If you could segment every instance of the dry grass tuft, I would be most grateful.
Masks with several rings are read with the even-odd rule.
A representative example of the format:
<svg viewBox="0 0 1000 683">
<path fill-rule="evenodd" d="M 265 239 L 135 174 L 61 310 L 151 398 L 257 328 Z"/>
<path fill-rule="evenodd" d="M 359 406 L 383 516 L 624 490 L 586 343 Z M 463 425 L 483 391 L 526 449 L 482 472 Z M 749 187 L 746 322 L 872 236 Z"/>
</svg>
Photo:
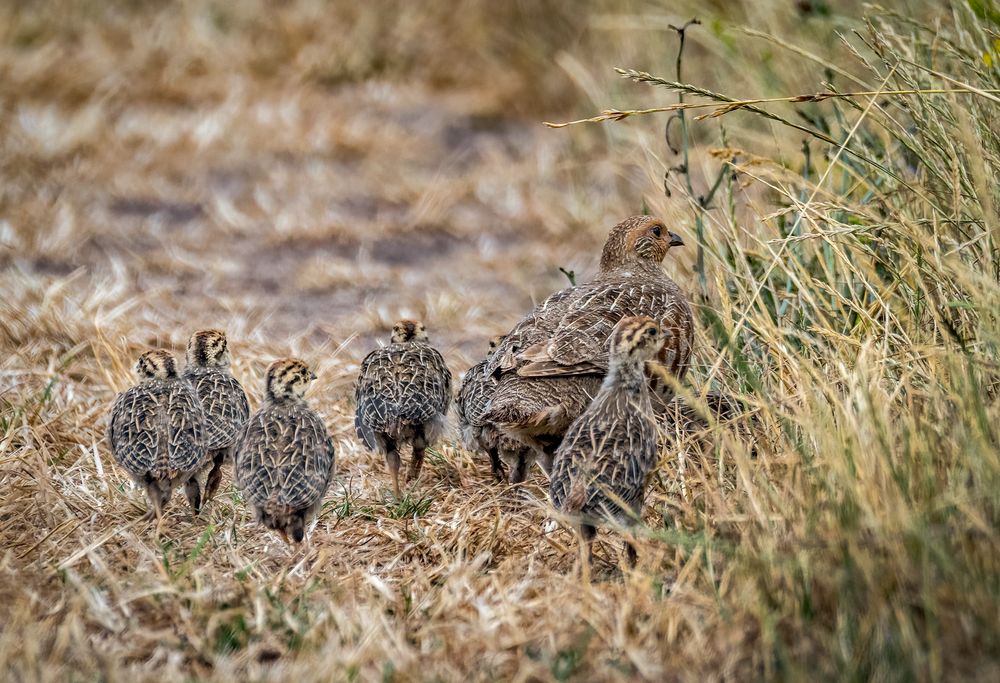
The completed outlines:
<svg viewBox="0 0 1000 683">
<path fill-rule="evenodd" d="M 459 3 L 456 10 L 395 2 L 360 4 L 293 0 L 265 14 L 263 2 L 164 5 L 49 1 L 0 9 L 0 605 L 0 664 L 9 679 L 585 680 L 852 679 L 1000 679 L 1000 356 L 1000 141 L 996 126 L 1000 27 L 987 3 L 912 3 L 907 12 L 822 3 L 680 3 L 675 17 L 643 2 Z M 566 283 L 559 270 L 592 273 L 607 226 L 643 207 L 677 225 L 689 246 L 665 265 L 699 305 L 696 365 L 681 392 L 696 409 L 709 388 L 742 398 L 756 413 L 756 432 L 716 425 L 695 435 L 676 435 L 651 486 L 636 571 L 618 569 L 618 537 L 602 534 L 592 583 L 581 580 L 574 536 L 550 523 L 540 474 L 519 494 L 492 484 L 487 461 L 447 440 L 430 451 L 420 483 L 394 502 L 384 466 L 353 438 L 351 385 L 359 360 L 399 317 L 421 317 L 457 375 L 538 299 Z M 112 462 L 104 442 L 106 412 L 138 352 L 154 344 L 180 351 L 191 329 L 225 327 L 237 376 L 256 398 L 269 359 L 298 354 L 319 369 L 310 397 L 338 444 L 338 476 L 305 546 L 293 549 L 257 527 L 229 482 L 197 521 L 175 499 L 160 539 L 142 522 L 143 497 Z M 580 119 L 603 109 L 636 112 L 622 121 L 551 132 L 538 121 Z M 726 114 L 696 122 L 674 106 L 678 95 Z M 703 24 L 689 29 L 678 74 L 674 30 L 696 11 Z M 617 78 L 611 67 L 631 69 L 641 84 Z"/>
</svg>

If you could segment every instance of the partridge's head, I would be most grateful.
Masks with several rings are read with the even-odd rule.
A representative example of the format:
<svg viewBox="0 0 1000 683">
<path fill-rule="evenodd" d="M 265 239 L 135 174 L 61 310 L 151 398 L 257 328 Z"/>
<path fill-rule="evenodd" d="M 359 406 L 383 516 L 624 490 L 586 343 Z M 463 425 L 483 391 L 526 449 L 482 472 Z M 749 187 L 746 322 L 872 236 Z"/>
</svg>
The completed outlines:
<svg viewBox="0 0 1000 683">
<path fill-rule="evenodd" d="M 228 342 L 224 332 L 216 329 L 196 331 L 190 338 L 187 347 L 186 358 L 188 366 L 205 368 L 218 367 L 228 367 L 230 360 L 228 352 Z"/>
<path fill-rule="evenodd" d="M 316 375 L 305 362 L 292 358 L 287 358 L 274 361 L 267 369 L 266 378 L 266 394 L 269 399 L 274 400 L 303 397 L 310 382 L 316 379 Z"/>
<path fill-rule="evenodd" d="M 420 321 L 403 319 L 394 324 L 391 335 L 391 343 L 396 344 L 400 344 L 415 341 L 428 341 L 428 336 L 424 324 Z"/>
<path fill-rule="evenodd" d="M 157 379 L 164 380 L 178 377 L 176 362 L 172 354 L 165 350 L 153 350 L 144 353 L 139 357 L 135 366 L 135 371 L 140 380 Z"/>
<path fill-rule="evenodd" d="M 612 357 L 622 360 L 631 360 L 637 362 L 641 362 L 653 359 L 663 346 L 666 336 L 659 326 L 653 319 L 646 316 L 626 317 L 618 323 L 613 332 L 610 352 Z"/>
<path fill-rule="evenodd" d="M 654 264 L 660 264 L 671 247 L 684 246 L 682 238 L 667 229 L 662 221 L 650 216 L 634 216 L 624 220 L 612 229 L 604 245 L 600 266 L 602 271 L 613 270 L 635 262 Z"/>
</svg>

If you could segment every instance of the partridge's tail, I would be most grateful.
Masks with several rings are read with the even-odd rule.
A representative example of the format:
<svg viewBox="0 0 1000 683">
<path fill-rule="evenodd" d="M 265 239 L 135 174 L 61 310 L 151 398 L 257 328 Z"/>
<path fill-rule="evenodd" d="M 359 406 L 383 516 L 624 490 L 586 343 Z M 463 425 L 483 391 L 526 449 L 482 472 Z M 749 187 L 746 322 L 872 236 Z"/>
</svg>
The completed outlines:
<svg viewBox="0 0 1000 683">
<path fill-rule="evenodd" d="M 529 396 L 520 396 L 512 393 L 496 396 L 485 419 L 488 421 L 515 431 L 538 432 L 565 431 L 572 419 L 562 404 L 557 401 L 545 401 Z"/>
</svg>

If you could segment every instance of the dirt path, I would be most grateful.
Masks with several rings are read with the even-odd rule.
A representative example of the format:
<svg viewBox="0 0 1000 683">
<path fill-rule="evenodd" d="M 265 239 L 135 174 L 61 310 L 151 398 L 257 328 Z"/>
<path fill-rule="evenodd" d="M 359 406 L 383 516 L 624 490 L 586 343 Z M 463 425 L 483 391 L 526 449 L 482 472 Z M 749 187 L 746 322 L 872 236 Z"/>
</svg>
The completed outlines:
<svg viewBox="0 0 1000 683">
<path fill-rule="evenodd" d="M 261 92 L 237 88 L 224 100 L 201 110 L 154 103 L 103 111 L 89 135 L 41 160 L 30 138 L 44 116 L 70 128 L 83 125 L 79 111 L 24 106 L 7 150 L 50 165 L 34 192 L 14 186 L 7 203 L 18 206 L 14 229 L 15 248 L 4 257 L 4 267 L 15 266 L 34 276 L 58 277 L 85 268 L 81 287 L 98 289 L 113 281 L 135 296 L 137 332 L 149 342 L 180 344 L 187 330 L 204 324 L 226 327 L 232 335 L 288 343 L 291 350 L 335 348 L 356 335 L 344 352 L 358 358 L 400 316 L 424 317 L 438 343 L 463 363 L 475 358 L 488 336 L 504 331 L 537 299 L 566 283 L 557 266 L 589 272 L 606 225 L 581 230 L 574 217 L 580 201 L 571 181 L 579 172 L 556 164 L 568 137 L 534 123 L 505 120 L 478 112 L 475 95 L 444 96 L 413 88 L 368 84 L 332 92 Z M 613 189 L 594 182 L 591 203 Z"/>
</svg>

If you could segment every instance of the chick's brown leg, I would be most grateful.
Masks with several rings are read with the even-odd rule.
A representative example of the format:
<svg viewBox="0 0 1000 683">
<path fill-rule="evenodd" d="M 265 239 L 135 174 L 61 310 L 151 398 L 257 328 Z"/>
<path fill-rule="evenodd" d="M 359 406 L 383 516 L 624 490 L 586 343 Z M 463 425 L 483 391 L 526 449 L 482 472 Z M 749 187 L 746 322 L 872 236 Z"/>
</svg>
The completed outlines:
<svg viewBox="0 0 1000 683">
<path fill-rule="evenodd" d="M 148 501 L 150 506 L 149 510 L 142 516 L 141 521 L 150 521 L 154 519 L 158 521 L 162 518 L 163 510 L 166 500 L 169 494 L 165 497 L 161 491 L 157 482 L 150 481 L 146 483 L 145 487 Z"/>
<path fill-rule="evenodd" d="M 504 467 L 499 455 L 499 450 L 495 447 L 487 449 L 491 463 L 491 471 L 494 478 L 497 482 L 504 482 L 505 476 Z"/>
<path fill-rule="evenodd" d="M 400 464 L 400 456 L 395 441 L 387 440 L 386 447 L 386 460 L 392 477 L 394 494 L 397 500 L 400 498 L 399 474 Z"/>
<path fill-rule="evenodd" d="M 558 444 L 554 444 L 552 445 L 546 445 L 543 449 L 542 455 L 538 458 L 538 462 L 546 477 L 550 477 Z"/>
<path fill-rule="evenodd" d="M 637 550 L 635 544 L 627 540 L 625 542 L 625 550 L 626 562 L 630 568 L 635 568 L 637 563 L 638 557 Z"/>
<path fill-rule="evenodd" d="M 300 543 L 304 540 L 305 534 L 305 524 L 304 513 L 295 513 L 292 518 L 287 528 L 288 532 L 295 543 Z"/>
<path fill-rule="evenodd" d="M 140 522 L 150 522 L 155 519 L 160 519 L 160 513 L 159 509 L 160 499 L 160 492 L 152 486 L 146 485 L 146 500 L 150 505 L 139 519 Z"/>
<path fill-rule="evenodd" d="M 523 483 L 526 479 L 528 469 L 531 463 L 527 451 L 522 451 L 517 454 L 516 463 L 509 473 L 509 483 L 513 485 Z"/>
<path fill-rule="evenodd" d="M 196 476 L 192 476 L 184 485 L 184 489 L 185 495 L 192 509 L 194 515 L 196 516 L 200 513 L 202 501 L 200 486 Z"/>
<path fill-rule="evenodd" d="M 218 449 L 210 453 L 213 464 L 207 476 L 204 493 L 203 502 L 206 505 L 214 496 L 221 484 L 222 478 L 222 469 L 229 449 Z"/>
<path fill-rule="evenodd" d="M 407 475 L 407 482 L 411 482 L 417 479 L 422 468 L 427 443 L 422 435 L 419 435 L 413 439 L 413 451 Z"/>
<path fill-rule="evenodd" d="M 594 561 L 593 548 L 594 540 L 596 536 L 596 527 L 588 524 L 581 524 L 579 528 L 581 538 L 586 550 L 586 560 L 588 564 L 592 566 Z"/>
<path fill-rule="evenodd" d="M 156 520 L 154 531 L 155 536 L 159 538 L 161 534 L 161 530 L 164 519 L 164 509 L 172 494 L 172 489 L 168 483 L 165 489 L 156 483 L 152 483 L 148 485 L 147 490 Z"/>
</svg>

